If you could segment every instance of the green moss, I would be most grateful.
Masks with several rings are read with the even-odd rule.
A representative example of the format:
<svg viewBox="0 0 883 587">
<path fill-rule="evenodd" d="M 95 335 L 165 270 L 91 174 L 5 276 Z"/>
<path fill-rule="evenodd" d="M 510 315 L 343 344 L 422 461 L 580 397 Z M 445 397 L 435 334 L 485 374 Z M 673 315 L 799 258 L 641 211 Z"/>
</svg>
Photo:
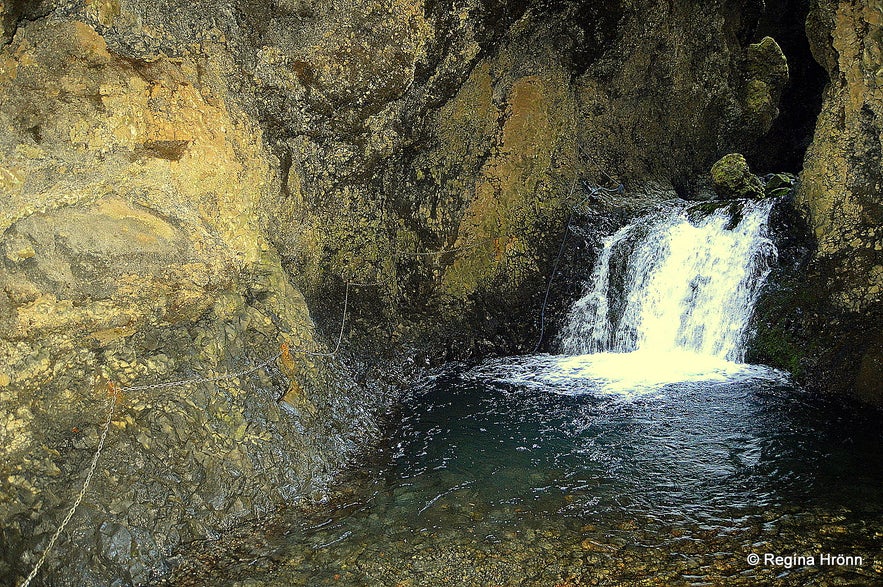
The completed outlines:
<svg viewBox="0 0 883 587">
<path fill-rule="evenodd" d="M 696 221 L 700 220 L 712 214 L 718 210 L 723 208 L 727 208 L 731 215 L 740 214 L 741 208 L 738 202 L 731 202 L 719 201 L 711 201 L 701 202 L 691 205 L 687 209 L 687 213 L 691 220 Z"/>
<path fill-rule="evenodd" d="M 761 363 L 789 371 L 798 380 L 804 380 L 813 369 L 823 348 L 828 344 L 820 340 L 812 328 L 807 329 L 807 316 L 819 313 L 823 302 L 823 293 L 817 288 L 810 287 L 796 275 L 772 278 L 772 282 L 779 283 L 774 291 L 769 291 L 763 295 L 756 306 L 754 335 L 749 342 L 746 359 L 750 362 Z"/>
<path fill-rule="evenodd" d="M 761 114 L 775 107 L 770 91 L 770 86 L 766 82 L 752 78 L 748 83 L 746 87 L 746 95 L 745 104 L 750 112 L 756 114 Z"/>
<path fill-rule="evenodd" d="M 788 332 L 774 325 L 766 325 L 757 331 L 751 345 L 751 351 L 748 358 L 751 362 L 760 362 L 787 371 L 799 379 L 803 373 L 803 360 L 808 351 L 793 340 Z"/>
<path fill-rule="evenodd" d="M 779 173 L 766 176 L 764 182 L 765 197 L 778 197 L 786 195 L 793 191 L 797 179 L 794 175 L 787 173 Z"/>
<path fill-rule="evenodd" d="M 751 173 L 747 162 L 744 156 L 738 153 L 732 153 L 726 155 L 714 164 L 711 170 L 711 176 L 714 188 L 717 194 L 724 198 L 758 198 L 764 195 L 763 184 L 759 178 Z"/>
</svg>

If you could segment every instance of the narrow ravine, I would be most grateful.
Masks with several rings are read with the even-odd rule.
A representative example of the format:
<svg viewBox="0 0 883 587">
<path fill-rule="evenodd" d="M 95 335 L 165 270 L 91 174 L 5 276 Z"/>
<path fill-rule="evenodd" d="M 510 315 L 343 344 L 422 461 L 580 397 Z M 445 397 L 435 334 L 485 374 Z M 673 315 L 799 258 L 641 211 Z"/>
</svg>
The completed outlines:
<svg viewBox="0 0 883 587">
<path fill-rule="evenodd" d="M 41 587 L 261 584 L 423 585 L 774 584 L 879 583 L 879 563 L 749 565 L 751 553 L 864 555 L 880 547 L 879 453 L 883 391 L 883 50 L 878 0 L 608 0 L 200 0 L 0 0 L 0 586 Z"/>
</svg>

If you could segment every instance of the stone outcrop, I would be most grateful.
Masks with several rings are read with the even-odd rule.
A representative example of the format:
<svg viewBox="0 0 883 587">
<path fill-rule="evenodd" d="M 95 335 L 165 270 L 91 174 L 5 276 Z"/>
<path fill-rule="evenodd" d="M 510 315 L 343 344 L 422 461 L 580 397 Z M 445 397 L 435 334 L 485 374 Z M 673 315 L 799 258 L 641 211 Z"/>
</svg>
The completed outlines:
<svg viewBox="0 0 883 587">
<path fill-rule="evenodd" d="M 789 80 L 789 71 L 786 57 L 777 42 L 771 37 L 764 37 L 761 41 L 750 45 L 747 54 L 747 71 L 749 78 L 745 86 L 745 100 L 749 111 L 759 126 L 768 130 L 779 113 L 778 106 L 784 89 Z"/>
<path fill-rule="evenodd" d="M 821 0 L 814 3 L 807 22 L 807 31 L 816 60 L 823 65 L 830 78 L 813 140 L 807 155 L 795 204 L 813 237 L 812 251 L 801 268 L 784 280 L 782 290 L 771 299 L 760 330 L 758 358 L 788 367 L 815 389 L 833 393 L 856 393 L 864 400 L 883 405 L 883 208 L 880 197 L 883 180 L 881 157 L 883 102 L 883 6 L 877 1 L 837 2 Z"/>
<path fill-rule="evenodd" d="M 762 196 L 764 192 L 764 186 L 760 179 L 752 173 L 744 156 L 738 153 L 730 153 L 719 160 L 711 167 L 711 176 L 714 189 L 724 199 L 741 198 L 756 198 Z"/>
<path fill-rule="evenodd" d="M 289 78 L 274 78 L 276 101 L 258 99 L 262 119 L 286 125 L 275 132 L 296 137 L 279 144 L 290 198 L 272 215 L 281 226 L 307 223 L 311 240 L 285 229 L 272 230 L 276 243 L 316 311 L 323 300 L 340 296 L 335 278 L 343 268 L 358 281 L 380 284 L 360 292 L 359 307 L 376 308 L 371 324 L 387 324 L 390 337 L 401 334 L 425 341 L 417 347 L 438 357 L 531 349 L 536 341 L 537 318 L 546 276 L 572 205 L 582 200 L 580 178 L 592 186 L 626 183 L 630 195 L 609 207 L 598 201 L 588 208 L 592 226 L 602 232 L 605 218 L 646 205 L 647 197 L 692 196 L 706 187 L 702 178 L 715 160 L 730 150 L 746 148 L 769 129 L 769 118 L 758 117 L 747 90 L 748 81 L 765 79 L 776 97 L 783 82 L 781 60 L 763 69 L 767 52 L 753 49 L 749 39 L 756 6 L 748 2 L 729 11 L 706 10 L 690 3 L 626 5 L 566 2 L 504 10 L 482 2 L 470 10 L 444 56 L 428 41 L 412 82 L 385 110 L 348 110 L 351 128 L 317 114 L 321 105 L 307 99 L 288 109 L 295 87 Z M 306 49 L 281 44 L 277 51 L 310 64 L 308 69 L 324 68 L 322 54 L 305 57 Z M 442 36 L 443 14 L 428 14 L 433 40 Z M 305 133 L 307 115 L 323 131 Z M 553 303 L 568 303 L 568 295 L 554 295 Z M 389 156 L 382 156 L 373 145 L 384 145 Z"/>
<path fill-rule="evenodd" d="M 329 350 L 317 336 L 304 299 L 291 285 L 261 223 L 262 213 L 280 190 L 279 170 L 266 148 L 260 127 L 227 99 L 225 82 L 197 56 L 136 61 L 110 52 L 103 37 L 86 21 L 47 18 L 21 25 L 3 53 L 0 68 L 0 178 L 2 182 L 0 304 L 0 508 L 3 582 L 24 575 L 74 499 L 98 441 L 97 429 L 107 409 L 106 389 L 91 386 L 92 375 L 102 375 L 123 385 L 146 384 L 241 369 L 276 352 L 284 339 L 294 348 L 320 352 Z M 42 576 L 48 585 L 142 583 L 166 570 L 164 559 L 180 542 L 205 537 L 241 519 L 256 517 L 317 492 L 354 452 L 357 438 L 371 437 L 382 402 L 354 382 L 336 360 L 297 356 L 296 373 L 266 371 L 224 382 L 125 392 L 112 424 L 110 439 L 89 494 Z M 294 383 L 303 391 L 297 405 L 276 401 Z"/>
</svg>

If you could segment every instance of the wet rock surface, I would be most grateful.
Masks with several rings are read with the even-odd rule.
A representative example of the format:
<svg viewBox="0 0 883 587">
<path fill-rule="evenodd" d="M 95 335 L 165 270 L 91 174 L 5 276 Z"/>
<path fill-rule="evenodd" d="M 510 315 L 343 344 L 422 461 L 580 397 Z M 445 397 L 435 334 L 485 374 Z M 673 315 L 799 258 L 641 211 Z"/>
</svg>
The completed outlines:
<svg viewBox="0 0 883 587">
<path fill-rule="evenodd" d="M 744 156 L 738 153 L 733 153 L 725 156 L 716 162 L 711 169 L 711 177 L 715 191 L 724 199 L 749 198 L 758 198 L 764 194 L 764 186 L 760 179 L 750 171 L 748 164 Z"/>
</svg>

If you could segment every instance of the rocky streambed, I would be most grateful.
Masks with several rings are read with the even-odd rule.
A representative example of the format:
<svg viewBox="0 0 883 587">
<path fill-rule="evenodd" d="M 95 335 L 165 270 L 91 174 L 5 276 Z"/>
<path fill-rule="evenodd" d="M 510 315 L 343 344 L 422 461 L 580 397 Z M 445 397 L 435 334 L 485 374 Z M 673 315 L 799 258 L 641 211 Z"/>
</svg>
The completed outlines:
<svg viewBox="0 0 883 587">
<path fill-rule="evenodd" d="M 476 369 L 450 368 L 413 389 L 402 407 L 402 416 L 369 462 L 345 477 L 337 492 L 305 517 L 282 516 L 273 523 L 197 544 L 181 557 L 168 585 L 282 586 L 287 585 L 620 585 L 635 582 L 650 585 L 799 585 L 876 584 L 883 576 L 883 503 L 879 497 L 881 414 L 863 414 L 859 405 L 832 405 L 794 387 L 782 373 L 757 367 L 727 381 L 677 382 L 626 394 L 605 392 L 602 381 L 561 376 L 549 385 L 557 359 L 543 356 L 496 361 Z"/>
</svg>

